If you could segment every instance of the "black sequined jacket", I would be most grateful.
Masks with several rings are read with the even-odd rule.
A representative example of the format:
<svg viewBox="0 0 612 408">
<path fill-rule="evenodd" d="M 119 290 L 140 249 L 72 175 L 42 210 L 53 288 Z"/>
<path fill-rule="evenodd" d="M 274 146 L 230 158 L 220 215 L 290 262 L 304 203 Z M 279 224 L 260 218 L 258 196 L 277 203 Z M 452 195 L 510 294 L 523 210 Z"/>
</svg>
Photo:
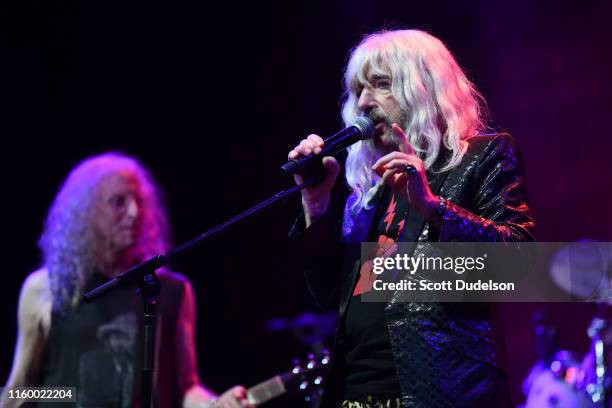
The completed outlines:
<svg viewBox="0 0 612 408">
<path fill-rule="evenodd" d="M 511 406 L 505 376 L 499 364 L 502 352 L 489 305 L 474 303 L 409 303 L 397 301 L 395 296 L 385 305 L 385 314 L 401 389 L 402 407 L 488 407 Z M 479 135 L 469 140 L 469 148 L 459 166 L 447 172 L 428 172 L 428 182 L 433 193 L 448 199 L 439 229 L 429 225 L 416 211 L 408 210 L 406 226 L 401 235 L 401 242 L 417 242 L 532 241 L 534 224 L 526 200 L 526 187 L 523 163 L 515 141 L 510 135 L 503 134 Z M 309 290 L 322 307 L 338 311 L 338 321 L 333 354 L 343 355 L 343 327 L 348 303 L 355 286 L 360 267 L 360 243 L 366 240 L 377 211 L 376 196 L 371 209 L 360 211 L 356 217 L 348 209 L 353 197 L 349 197 L 342 222 L 327 214 L 305 230 L 303 217 L 299 218 L 290 233 L 291 241 L 299 254 Z M 343 396 L 343 361 L 333 361 L 320 407 L 337 407 Z M 449 153 L 443 151 L 433 169 L 439 169 Z"/>
</svg>

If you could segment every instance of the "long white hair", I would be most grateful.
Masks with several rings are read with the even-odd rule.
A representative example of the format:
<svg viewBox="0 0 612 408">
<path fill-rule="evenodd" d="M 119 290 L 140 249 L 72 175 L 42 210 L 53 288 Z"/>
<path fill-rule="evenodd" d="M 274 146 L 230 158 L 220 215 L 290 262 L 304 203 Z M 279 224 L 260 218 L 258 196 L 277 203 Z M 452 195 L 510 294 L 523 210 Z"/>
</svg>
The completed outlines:
<svg viewBox="0 0 612 408">
<path fill-rule="evenodd" d="M 436 162 L 441 148 L 441 142 L 451 152 L 449 160 L 438 170 L 446 171 L 459 165 L 468 147 L 467 140 L 485 129 L 484 120 L 484 100 L 462 70 L 451 53 L 439 39 L 423 31 L 412 30 L 383 31 L 366 36 L 358 46 L 351 52 L 344 76 L 344 102 L 342 108 L 342 116 L 346 126 L 352 125 L 357 117 L 364 114 L 357 107 L 360 90 L 368 84 L 367 75 L 385 75 L 391 77 L 391 92 L 408 120 L 400 125 L 405 132 L 411 144 L 428 169 Z M 349 148 L 346 166 L 346 178 L 353 195 L 351 211 L 356 212 L 367 206 L 368 201 L 377 189 L 380 178 L 371 170 L 371 165 L 383 155 L 374 145 L 372 140 L 357 142 Z"/>
<path fill-rule="evenodd" d="M 98 267 L 95 260 L 94 247 L 97 244 L 89 214 L 94 202 L 101 180 L 111 174 L 122 174 L 127 172 L 137 180 L 141 193 L 140 214 L 141 218 L 141 232 L 134 250 L 136 256 L 141 260 L 165 252 L 168 246 L 168 222 L 159 192 L 147 170 L 136 159 L 117 153 L 107 153 L 84 160 L 72 170 L 50 208 L 39 243 L 44 259 L 44 264 L 48 271 L 54 311 L 62 312 L 77 305 L 87 281 Z"/>
</svg>

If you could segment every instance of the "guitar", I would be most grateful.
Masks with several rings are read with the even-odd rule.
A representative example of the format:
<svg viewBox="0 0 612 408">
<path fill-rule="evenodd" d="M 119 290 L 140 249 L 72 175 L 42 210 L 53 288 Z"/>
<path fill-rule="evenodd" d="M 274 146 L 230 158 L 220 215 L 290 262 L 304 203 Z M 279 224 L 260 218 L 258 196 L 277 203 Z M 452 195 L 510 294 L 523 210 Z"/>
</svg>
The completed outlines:
<svg viewBox="0 0 612 408">
<path fill-rule="evenodd" d="M 247 390 L 247 398 L 250 403 L 258 406 L 286 393 L 294 395 L 304 396 L 305 401 L 311 401 L 321 389 L 323 382 L 323 378 L 326 373 L 330 360 L 329 352 L 325 350 L 322 355 L 316 358 L 311 353 L 304 364 L 295 363 L 293 369 L 289 372 L 277 375 L 252 387 Z"/>
</svg>

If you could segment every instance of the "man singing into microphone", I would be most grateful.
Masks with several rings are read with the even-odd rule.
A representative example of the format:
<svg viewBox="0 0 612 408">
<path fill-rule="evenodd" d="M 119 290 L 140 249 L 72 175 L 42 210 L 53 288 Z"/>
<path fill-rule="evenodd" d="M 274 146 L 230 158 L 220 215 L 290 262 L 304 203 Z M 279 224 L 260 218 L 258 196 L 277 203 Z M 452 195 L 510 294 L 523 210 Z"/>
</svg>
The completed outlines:
<svg viewBox="0 0 612 408">
<path fill-rule="evenodd" d="M 350 126 L 359 116 L 367 116 L 377 123 L 373 139 L 358 142 L 349 148 L 345 171 L 350 194 L 345 204 L 342 223 L 334 218 L 329 195 L 341 168 L 334 157 L 322 158 L 327 174 L 321 184 L 302 191 L 303 216 L 292 229 L 291 240 L 303 254 L 302 261 L 310 291 L 321 306 L 339 311 L 335 348 L 335 353 L 321 407 L 492 407 L 511 406 L 505 375 L 500 366 L 500 346 L 495 338 L 490 308 L 481 304 L 472 306 L 436 303 L 361 303 L 361 295 L 371 289 L 370 271 L 360 263 L 360 243 L 377 242 L 381 245 L 398 242 L 477 241 L 532 241 L 534 224 L 527 205 L 524 170 L 516 142 L 508 134 L 485 134 L 481 97 L 442 42 L 428 33 L 418 30 L 383 31 L 366 37 L 352 52 L 345 73 L 345 96 L 342 113 L 345 124 Z M 320 136 L 310 135 L 289 152 L 289 160 L 320 153 L 325 144 Z M 301 182 L 304 175 L 295 175 L 296 181 Z"/>
</svg>

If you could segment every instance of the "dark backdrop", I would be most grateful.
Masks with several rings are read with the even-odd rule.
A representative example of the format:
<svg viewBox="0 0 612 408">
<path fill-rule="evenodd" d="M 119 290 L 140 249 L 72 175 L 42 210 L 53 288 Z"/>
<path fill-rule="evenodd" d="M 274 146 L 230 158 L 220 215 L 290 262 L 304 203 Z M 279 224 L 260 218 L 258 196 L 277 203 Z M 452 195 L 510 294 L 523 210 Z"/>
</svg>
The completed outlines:
<svg viewBox="0 0 612 408">
<path fill-rule="evenodd" d="M 2 228 L 2 269 L 0 378 L 8 375 L 16 332 L 15 319 L 18 291 L 25 276 L 40 264 L 36 243 L 47 208 L 67 172 L 83 157 L 111 149 L 133 154 L 149 166 L 166 193 L 176 244 L 185 240 L 289 185 L 276 171 L 290 147 L 311 131 L 327 135 L 341 126 L 338 113 L 342 68 L 349 50 L 364 33 L 386 27 L 417 27 L 429 30 L 447 43 L 489 102 L 494 129 L 509 130 L 518 140 L 527 164 L 530 200 L 538 225 L 539 241 L 569 241 L 584 238 L 612 240 L 609 181 L 612 140 L 608 132 L 612 91 L 608 75 L 612 72 L 610 4 L 604 1 L 567 2 L 518 0 L 511 2 L 471 1 L 442 2 L 336 1 L 241 3 L 234 2 L 132 1 L 23 0 L 2 6 L 1 102 Z M 198 348 L 202 380 L 219 391 L 235 383 L 253 384 L 287 367 L 291 358 L 306 350 L 290 333 L 268 333 L 263 322 L 275 317 L 288 317 L 313 309 L 288 250 L 286 232 L 299 206 L 296 199 L 238 227 L 181 259 L 174 267 L 188 275 L 194 284 L 199 307 Z M 539 305 L 509 305 L 502 310 L 511 357 L 509 367 L 514 398 L 520 399 L 520 382 L 535 358 L 529 317 Z M 583 352 L 587 345 L 585 332 L 591 310 L 575 305 L 545 305 L 562 334 L 562 345 Z"/>
</svg>

